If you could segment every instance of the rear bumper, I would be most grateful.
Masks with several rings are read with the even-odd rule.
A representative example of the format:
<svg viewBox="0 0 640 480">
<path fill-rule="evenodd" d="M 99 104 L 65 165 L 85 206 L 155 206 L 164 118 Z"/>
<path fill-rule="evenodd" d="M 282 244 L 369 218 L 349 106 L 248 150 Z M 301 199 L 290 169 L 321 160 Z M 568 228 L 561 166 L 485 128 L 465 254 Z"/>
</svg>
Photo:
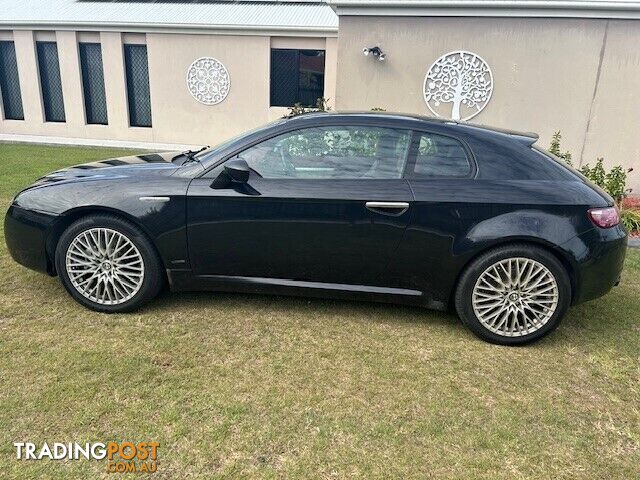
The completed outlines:
<svg viewBox="0 0 640 480">
<path fill-rule="evenodd" d="M 51 226 L 55 219 L 55 215 L 24 209 L 15 205 L 11 205 L 5 217 L 4 225 L 5 239 L 9 253 L 16 262 L 32 270 L 53 274 L 54 269 L 47 253 L 47 236 Z"/>
<path fill-rule="evenodd" d="M 627 234 L 621 226 L 608 229 L 595 228 L 574 238 L 562 246 L 572 252 L 576 262 L 575 269 L 576 269 L 573 304 L 582 303 L 603 296 L 619 283 L 627 248 Z"/>
</svg>

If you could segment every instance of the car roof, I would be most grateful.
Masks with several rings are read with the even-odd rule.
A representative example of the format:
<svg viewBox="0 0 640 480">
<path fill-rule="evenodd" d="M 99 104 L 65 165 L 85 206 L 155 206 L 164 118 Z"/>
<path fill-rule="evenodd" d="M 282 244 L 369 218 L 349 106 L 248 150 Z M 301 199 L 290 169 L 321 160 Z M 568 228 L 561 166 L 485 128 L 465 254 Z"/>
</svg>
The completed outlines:
<svg viewBox="0 0 640 480">
<path fill-rule="evenodd" d="M 459 127 L 471 135 L 475 133 L 484 133 L 510 137 L 515 140 L 522 141 L 523 143 L 532 144 L 536 142 L 539 138 L 538 134 L 530 132 L 523 132 L 497 127 L 471 123 L 466 121 L 458 121 L 417 114 L 379 111 L 313 111 L 293 116 L 285 117 L 287 123 L 294 122 L 305 122 L 311 119 L 318 118 L 327 118 L 351 120 L 354 119 L 379 119 L 394 122 L 419 122 L 425 125 L 442 126 L 446 125 L 454 127 Z"/>
<path fill-rule="evenodd" d="M 327 116 L 334 118 L 342 118 L 346 119 L 361 118 L 373 119 L 378 118 L 388 120 L 409 120 L 413 121 L 418 120 L 430 123 L 442 124 L 447 123 L 456 123 L 446 119 L 424 116 L 416 114 L 380 111 L 311 111 L 296 115 L 283 117 L 291 121 L 295 121 L 312 118 L 324 118 Z"/>
</svg>

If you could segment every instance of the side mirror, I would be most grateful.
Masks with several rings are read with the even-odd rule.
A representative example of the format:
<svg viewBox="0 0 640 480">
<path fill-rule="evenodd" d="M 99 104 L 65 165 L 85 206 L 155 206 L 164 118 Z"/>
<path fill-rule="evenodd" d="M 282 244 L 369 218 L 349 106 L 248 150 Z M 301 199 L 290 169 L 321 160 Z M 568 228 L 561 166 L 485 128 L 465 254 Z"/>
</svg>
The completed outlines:
<svg viewBox="0 0 640 480">
<path fill-rule="evenodd" d="M 228 177 L 234 182 L 241 183 L 247 183 L 249 179 L 250 169 L 246 161 L 239 157 L 232 160 L 227 161 L 224 165 L 224 171 Z"/>
</svg>

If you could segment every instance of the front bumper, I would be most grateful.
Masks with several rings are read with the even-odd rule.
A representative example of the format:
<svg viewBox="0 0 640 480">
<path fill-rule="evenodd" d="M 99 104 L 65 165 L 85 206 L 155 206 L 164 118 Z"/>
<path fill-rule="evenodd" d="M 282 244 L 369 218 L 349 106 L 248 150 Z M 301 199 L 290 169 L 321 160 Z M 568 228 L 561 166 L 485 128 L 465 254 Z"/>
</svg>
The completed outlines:
<svg viewBox="0 0 640 480">
<path fill-rule="evenodd" d="M 620 225 L 609 229 L 595 228 L 576 237 L 562 246 L 571 252 L 576 262 L 574 266 L 576 271 L 575 279 L 573 304 L 582 303 L 603 296 L 619 283 L 627 249 L 627 234 Z"/>
<path fill-rule="evenodd" d="M 56 216 L 51 214 L 24 209 L 14 204 L 10 206 L 5 217 L 4 226 L 5 240 L 10 254 L 16 262 L 32 270 L 53 274 L 55 270 L 47 251 L 47 237 Z"/>
</svg>

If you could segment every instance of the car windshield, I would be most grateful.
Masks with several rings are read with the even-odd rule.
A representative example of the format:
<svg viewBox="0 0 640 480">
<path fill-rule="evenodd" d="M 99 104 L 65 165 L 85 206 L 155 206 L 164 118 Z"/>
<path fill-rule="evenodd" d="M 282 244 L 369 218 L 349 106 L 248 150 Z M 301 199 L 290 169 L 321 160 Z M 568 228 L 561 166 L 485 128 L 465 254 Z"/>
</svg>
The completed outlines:
<svg viewBox="0 0 640 480">
<path fill-rule="evenodd" d="M 194 156 L 195 159 L 199 161 L 205 161 L 210 158 L 216 156 L 217 153 L 226 149 L 237 141 L 245 137 L 269 128 L 283 120 L 279 119 L 260 126 L 248 131 L 246 131 L 223 142 L 201 152 Z"/>
</svg>

